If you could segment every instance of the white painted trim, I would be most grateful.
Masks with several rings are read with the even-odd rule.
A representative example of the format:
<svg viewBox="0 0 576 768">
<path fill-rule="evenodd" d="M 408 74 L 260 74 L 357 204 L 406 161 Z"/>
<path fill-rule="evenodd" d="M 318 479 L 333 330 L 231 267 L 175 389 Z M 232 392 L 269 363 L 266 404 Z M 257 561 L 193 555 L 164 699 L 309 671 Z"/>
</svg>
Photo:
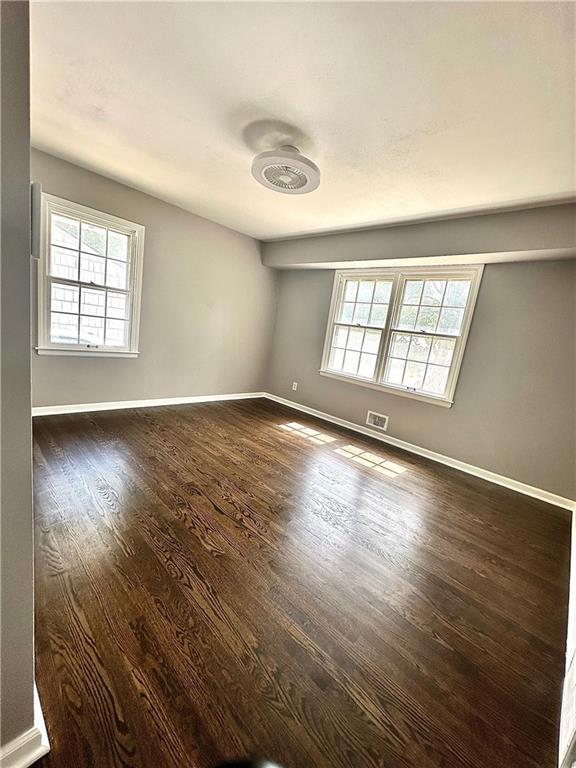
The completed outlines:
<svg viewBox="0 0 576 768">
<path fill-rule="evenodd" d="M 572 511 L 576 511 L 576 500 L 572 500 L 499 474 L 464 462 L 382 433 L 371 428 L 342 419 L 293 401 L 265 392 L 251 392 L 219 395 L 207 395 L 110 402 L 32 407 L 32 416 L 52 415 L 149 407 L 259 398 L 264 398 L 367 436 L 409 452 L 429 459 L 550 504 Z"/>
<path fill-rule="evenodd" d="M 41 736 L 41 743 L 46 750 L 45 755 L 50 749 L 49 740 L 42 708 L 36 683 L 34 685 L 34 719 L 35 727 L 39 732 Z"/>
<path fill-rule="evenodd" d="M 49 752 L 50 748 L 41 707 L 35 685 L 34 694 L 34 726 L 0 748 L 0 768 L 27 768 Z"/>
<path fill-rule="evenodd" d="M 485 469 L 481 468 L 410 443 L 403 440 L 382 434 L 366 426 L 347 421 L 293 401 L 272 394 L 266 393 L 265 397 L 270 400 L 345 428 L 371 437 L 375 439 L 464 472 L 517 492 L 572 511 L 576 511 L 576 500 L 572 500 Z"/>
<path fill-rule="evenodd" d="M 389 385 L 385 385 L 351 376 L 338 372 L 320 369 L 318 373 L 322 376 L 340 381 L 358 386 L 366 387 L 390 394 L 408 398 L 446 408 L 451 408 L 453 404 L 453 400 L 436 397 L 418 392 L 414 392 Z"/>
<path fill-rule="evenodd" d="M 85 348 L 71 349 L 62 349 L 55 346 L 46 348 L 42 347 L 34 347 L 38 355 L 70 356 L 79 357 L 97 357 L 134 358 L 139 356 L 140 352 L 117 351 L 102 349 L 98 351 Z"/>
<path fill-rule="evenodd" d="M 478 265 L 473 267 L 455 269 L 441 266 L 430 267 L 426 270 L 413 268 L 374 270 L 339 270 L 335 272 L 332 295 L 319 374 L 349 383 L 372 388 L 448 408 L 452 406 L 460 370 L 482 278 L 484 266 Z M 439 334 L 454 341 L 454 350 L 444 393 L 441 397 L 421 390 L 412 390 L 405 387 L 387 384 L 384 380 L 384 375 L 389 358 L 393 335 L 400 327 L 399 321 L 405 284 L 408 279 L 428 280 L 437 276 L 444 280 L 469 279 L 470 287 L 462 318 L 462 326 L 458 335 Z M 340 324 L 337 320 L 338 310 L 344 300 L 345 285 L 348 279 L 359 280 L 364 279 L 390 281 L 391 289 L 385 326 L 381 328 L 381 335 L 374 374 L 371 378 L 364 378 L 328 368 L 335 327 Z M 351 323 L 346 325 L 367 329 L 371 326 Z M 405 329 L 405 333 L 413 335 L 419 331 Z M 423 337 L 432 338 L 435 333 L 422 333 Z"/>
<path fill-rule="evenodd" d="M 52 354 L 108 357 L 113 356 L 136 357 L 139 351 L 139 327 L 140 323 L 145 226 L 43 192 L 41 197 L 40 248 L 37 275 L 37 306 L 37 354 Z M 51 300 L 50 287 L 53 280 L 66 282 L 81 287 L 90 285 L 104 290 L 109 286 L 53 277 L 49 274 L 50 250 L 49 236 L 51 216 L 53 212 L 120 232 L 129 236 L 129 252 L 127 289 L 120 291 L 127 296 L 129 305 L 127 321 L 129 325 L 129 338 L 126 347 L 109 347 L 85 344 L 53 344 L 50 340 L 50 314 Z"/>
<path fill-rule="evenodd" d="M 265 392 L 250 392 L 246 393 L 223 394 L 217 395 L 203 395 L 183 397 L 157 398 L 152 399 L 117 401 L 65 405 L 39 406 L 32 408 L 32 416 L 65 414 L 112 410 L 151 407 L 209 402 L 248 399 L 267 397 Z"/>
<path fill-rule="evenodd" d="M 0 764 L 1 768 L 26 768 L 46 754 L 49 750 L 48 746 L 43 744 L 40 730 L 34 726 L 23 733 L 1 748 L 0 753 Z"/>
</svg>

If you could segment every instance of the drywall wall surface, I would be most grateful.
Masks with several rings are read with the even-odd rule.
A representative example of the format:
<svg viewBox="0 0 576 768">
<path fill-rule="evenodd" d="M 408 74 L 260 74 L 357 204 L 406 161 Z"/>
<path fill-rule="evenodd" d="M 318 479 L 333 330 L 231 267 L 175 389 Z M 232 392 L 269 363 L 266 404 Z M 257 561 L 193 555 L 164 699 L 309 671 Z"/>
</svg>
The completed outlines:
<svg viewBox="0 0 576 768">
<path fill-rule="evenodd" d="M 390 416 L 388 434 L 425 448 L 569 498 L 576 498 L 576 480 L 574 473 L 576 408 L 575 355 L 575 311 L 576 262 L 570 261 L 490 265 L 486 266 L 453 404 L 450 409 L 319 375 L 334 273 L 326 270 L 286 270 L 280 276 L 277 317 L 266 389 L 273 393 L 358 424 L 364 424 L 368 408 Z M 292 381 L 298 381 L 298 392 L 292 391 Z"/>
<path fill-rule="evenodd" d="M 276 268 L 294 268 L 300 265 L 340 263 L 371 260 L 428 258 L 474 254 L 505 253 L 515 254 L 522 251 L 540 251 L 576 248 L 576 203 L 568 203 L 552 206 L 439 220 L 267 242 L 262 245 L 263 263 Z"/>
<path fill-rule="evenodd" d="M 142 224 L 146 227 L 140 336 L 140 355 L 137 359 L 51 356 L 33 355 L 33 405 L 38 406 L 244 392 L 260 389 L 269 348 L 275 308 L 275 271 L 262 266 L 258 241 L 49 155 L 33 150 L 32 155 L 32 179 L 42 184 L 45 192 Z"/>
<path fill-rule="evenodd" d="M 0 356 L 0 441 L 1 595 L 0 740 L 2 747 L 33 728 L 34 649 L 33 628 L 33 540 L 31 480 L 30 341 L 29 133 L 29 84 L 28 3 L 24 2 L 0 3 L 0 169 Z"/>
</svg>

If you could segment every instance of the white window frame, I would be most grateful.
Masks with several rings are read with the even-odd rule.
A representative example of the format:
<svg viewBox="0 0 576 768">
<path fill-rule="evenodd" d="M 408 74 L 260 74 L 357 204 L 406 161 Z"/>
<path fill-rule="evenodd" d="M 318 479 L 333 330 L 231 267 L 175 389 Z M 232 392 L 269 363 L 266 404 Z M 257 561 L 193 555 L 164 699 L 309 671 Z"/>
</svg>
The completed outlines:
<svg viewBox="0 0 576 768">
<path fill-rule="evenodd" d="M 392 268 L 360 270 L 339 270 L 335 272 L 334 282 L 320 370 L 319 375 L 445 407 L 451 407 L 454 401 L 455 392 L 483 273 L 484 265 L 460 267 L 434 266 L 426 268 L 420 267 Z M 404 284 L 407 279 L 440 279 L 446 280 L 453 279 L 471 279 L 470 289 L 464 313 L 461 332 L 459 336 L 445 334 L 447 338 L 452 338 L 456 340 L 454 352 L 444 396 L 438 396 L 408 389 L 404 387 L 381 383 L 392 335 L 395 330 L 400 311 Z M 392 286 L 387 319 L 382 331 L 375 372 L 372 380 L 331 370 L 328 367 L 332 339 L 336 322 L 336 314 L 341 303 L 346 279 L 392 280 Z M 423 336 L 436 335 L 422 332 Z"/>
<path fill-rule="evenodd" d="M 51 355 L 105 357 L 128 357 L 133 358 L 139 356 L 139 334 L 145 226 L 42 192 L 40 248 L 38 267 L 38 343 L 36 350 L 39 355 Z M 128 342 L 124 347 L 97 346 L 88 344 L 53 343 L 50 339 L 51 281 L 73 285 L 87 284 L 49 275 L 50 255 L 50 218 L 53 213 L 74 218 L 128 235 L 129 239 L 129 255 L 127 289 L 123 292 L 127 294 L 129 307 L 128 318 L 129 327 Z M 106 289 L 107 286 L 90 283 L 95 287 Z"/>
</svg>

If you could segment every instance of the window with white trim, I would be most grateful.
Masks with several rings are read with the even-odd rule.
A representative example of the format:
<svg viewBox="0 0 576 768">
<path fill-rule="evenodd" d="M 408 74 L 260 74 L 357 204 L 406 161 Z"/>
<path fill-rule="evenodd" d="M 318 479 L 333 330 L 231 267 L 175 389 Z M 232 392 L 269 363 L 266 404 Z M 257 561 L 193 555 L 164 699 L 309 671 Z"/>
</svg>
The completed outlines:
<svg viewBox="0 0 576 768">
<path fill-rule="evenodd" d="M 336 273 L 321 370 L 322 374 L 448 406 L 452 403 L 483 268 L 483 266 L 462 268 L 394 269 L 359 271 L 340 271 Z"/>
<path fill-rule="evenodd" d="M 144 226 L 46 194 L 42 194 L 42 229 L 38 279 L 38 353 L 43 354 L 68 354 L 102 356 L 137 356 L 144 238 Z"/>
</svg>

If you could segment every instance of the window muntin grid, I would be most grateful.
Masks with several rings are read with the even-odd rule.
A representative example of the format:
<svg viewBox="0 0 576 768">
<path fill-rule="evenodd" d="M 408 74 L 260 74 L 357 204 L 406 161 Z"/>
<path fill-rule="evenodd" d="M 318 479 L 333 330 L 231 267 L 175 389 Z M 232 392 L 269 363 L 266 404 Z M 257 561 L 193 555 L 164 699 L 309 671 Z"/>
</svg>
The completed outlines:
<svg viewBox="0 0 576 768">
<path fill-rule="evenodd" d="M 72 216 L 50 212 L 48 244 L 49 250 L 48 271 L 50 308 L 49 321 L 49 339 L 52 344 L 75 345 L 86 347 L 101 347 L 126 350 L 129 346 L 130 324 L 130 296 L 131 238 L 128 234 Z"/>
<path fill-rule="evenodd" d="M 382 388 L 433 402 L 444 401 L 451 404 L 482 273 L 482 265 L 459 269 L 436 267 L 428 270 L 406 269 L 388 269 L 384 271 L 341 271 L 336 273 L 331 310 L 325 344 L 321 373 L 376 388 Z M 390 286 L 383 327 L 369 326 L 376 285 L 380 280 Z M 369 304 L 369 310 L 357 308 L 357 304 Z M 354 317 L 363 321 L 354 323 Z"/>
<path fill-rule="evenodd" d="M 460 333 L 470 290 L 471 280 L 466 278 L 454 279 L 435 279 L 409 279 L 405 281 L 400 311 L 396 325 L 397 329 L 402 330 L 444 334 L 456 336 Z"/>
<path fill-rule="evenodd" d="M 341 298 L 333 331 L 328 360 L 328 369 L 334 371 L 367 379 L 374 379 L 382 337 L 382 330 L 385 326 L 388 317 L 393 280 L 383 279 L 346 279 L 343 284 Z"/>
<path fill-rule="evenodd" d="M 388 384 L 417 390 L 428 394 L 440 396 L 444 395 L 447 385 L 456 342 L 451 338 L 433 337 L 401 332 L 393 332 L 385 369 L 384 381 Z"/>
<path fill-rule="evenodd" d="M 445 396 L 450 380 L 450 374 L 456 348 L 456 341 L 461 333 L 472 282 L 470 277 L 451 278 L 429 277 L 405 278 L 400 291 L 401 297 L 396 321 L 392 329 L 382 379 L 385 384 L 440 397 Z"/>
</svg>

